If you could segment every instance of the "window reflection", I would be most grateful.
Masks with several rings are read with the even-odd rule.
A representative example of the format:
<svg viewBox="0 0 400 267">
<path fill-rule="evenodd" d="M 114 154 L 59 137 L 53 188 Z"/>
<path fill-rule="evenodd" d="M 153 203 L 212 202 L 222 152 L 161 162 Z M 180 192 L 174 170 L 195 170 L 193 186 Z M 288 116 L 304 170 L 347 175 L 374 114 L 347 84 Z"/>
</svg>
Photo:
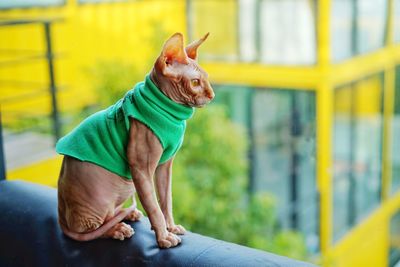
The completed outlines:
<svg viewBox="0 0 400 267">
<path fill-rule="evenodd" d="M 40 6 L 57 5 L 64 4 L 65 2 L 65 0 L 1 0 L 0 3 L 0 9 L 3 8 L 10 8 L 23 7 Z"/>
<path fill-rule="evenodd" d="M 353 93 L 352 88 L 349 86 L 335 90 L 335 106 L 334 129 L 333 139 L 334 147 L 333 192 L 333 203 L 334 201 L 333 210 L 334 218 L 333 228 L 334 238 L 341 236 L 350 228 L 351 224 L 350 219 L 351 215 L 350 206 L 353 202 L 350 202 L 350 186 L 354 187 L 354 183 L 352 177 L 351 167 L 352 157 L 351 145 L 353 137 L 352 136 L 352 105 Z"/>
<path fill-rule="evenodd" d="M 213 37 L 209 40 L 205 49 L 208 59 L 253 62 L 260 62 L 268 64 L 310 65 L 316 63 L 316 40 L 315 17 L 316 1 L 312 0 L 229 0 L 220 1 L 210 0 L 191 0 L 188 19 L 192 25 L 191 32 L 197 36 L 212 29 Z"/>
<path fill-rule="evenodd" d="M 257 90 L 254 94 L 252 108 L 252 117 L 254 186 L 255 190 L 260 190 L 272 193 L 277 198 L 277 209 L 282 227 L 300 230 L 305 234 L 308 250 L 315 253 L 318 249 L 318 237 L 317 230 L 318 226 L 317 213 L 318 205 L 315 176 L 315 98 L 313 92 L 308 92 L 277 90 Z"/>
<path fill-rule="evenodd" d="M 263 63 L 272 64 L 288 64 L 297 65 L 314 64 L 316 60 L 315 53 L 316 49 L 314 5 L 314 1 L 306 0 L 262 0 L 260 6 L 261 15 L 260 16 L 260 58 Z"/>
<path fill-rule="evenodd" d="M 357 37 L 356 35 L 357 45 L 357 53 L 365 53 L 379 48 L 384 46 L 386 29 L 387 9 L 387 0 L 380 0 L 368 1 L 362 0 L 364 1 L 356 1 L 357 31 L 356 29 Z"/>
<path fill-rule="evenodd" d="M 334 239 L 336 240 L 342 236 L 347 230 L 367 215 L 376 207 L 380 200 L 381 168 L 382 110 L 382 77 L 378 75 L 358 82 L 353 85 L 341 88 L 335 90 L 335 100 L 334 135 L 333 139 L 334 145 L 334 172 L 333 176 L 334 202 Z"/>
<path fill-rule="evenodd" d="M 394 41 L 398 43 L 400 42 L 400 0 L 394 0 Z"/>
<path fill-rule="evenodd" d="M 392 193 L 397 192 L 400 187 L 400 152 L 399 154 L 400 148 L 400 137 L 399 139 L 400 133 L 400 65 L 396 69 L 395 95 L 395 103 L 394 114 L 392 122 L 392 180 L 392 184 L 391 189 Z"/>
<path fill-rule="evenodd" d="M 228 115 L 233 122 L 240 124 L 247 128 L 250 126 L 250 117 L 249 109 L 251 98 L 252 93 L 252 89 L 246 87 L 240 86 L 228 85 L 213 85 L 216 95 L 212 103 L 222 104 L 226 109 Z"/>
<path fill-rule="evenodd" d="M 332 0 L 331 32 L 332 36 L 331 41 L 332 48 L 331 53 L 334 61 L 340 61 L 356 55 L 373 51 L 384 46 L 385 42 L 385 38 L 387 17 L 388 0 L 361 1 L 353 0 Z"/>
<path fill-rule="evenodd" d="M 381 158 L 381 152 L 382 126 L 382 103 L 381 94 L 382 96 L 381 80 L 379 76 L 359 82 L 354 86 L 354 108 L 355 126 L 354 131 L 355 137 L 353 150 L 354 149 L 353 171 L 355 182 L 356 220 L 358 221 L 364 217 L 379 203 L 380 196 Z"/>
<path fill-rule="evenodd" d="M 316 162 L 315 157 L 315 114 L 315 96 L 313 92 L 292 90 L 254 89 L 236 86 L 214 86 L 216 93 L 215 103 L 225 105 L 232 120 L 242 124 L 246 127 L 252 144 L 251 155 L 251 171 L 252 189 L 256 191 L 265 191 L 270 193 L 276 198 L 278 215 L 282 227 L 299 230 L 304 234 L 307 247 L 310 253 L 318 252 L 319 244 L 318 229 L 319 225 L 318 214 L 319 205 L 316 186 L 315 167 Z"/>
<path fill-rule="evenodd" d="M 353 13 L 353 9 L 354 3 L 350 0 L 333 0 L 331 6 L 332 4 L 331 27 L 331 49 L 332 57 L 334 61 L 339 61 L 351 57 L 353 53 L 352 34 L 353 31 L 352 24 L 354 14 Z"/>
</svg>

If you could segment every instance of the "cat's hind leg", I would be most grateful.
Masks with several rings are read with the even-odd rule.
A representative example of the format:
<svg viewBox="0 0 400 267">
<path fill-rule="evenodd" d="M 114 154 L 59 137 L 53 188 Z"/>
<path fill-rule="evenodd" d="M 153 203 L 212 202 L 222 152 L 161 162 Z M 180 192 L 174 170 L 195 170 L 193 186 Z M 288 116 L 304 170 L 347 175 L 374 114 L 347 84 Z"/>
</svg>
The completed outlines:
<svg viewBox="0 0 400 267">
<path fill-rule="evenodd" d="M 132 236 L 133 234 L 131 227 L 120 223 L 126 216 L 134 211 L 137 207 L 122 208 L 123 201 L 132 195 L 134 188 L 132 183 L 94 164 L 87 162 L 83 162 L 70 157 L 65 157 L 58 184 L 59 208 L 59 220 L 62 231 L 71 238 L 80 241 L 86 241 L 101 238 L 109 237 L 119 239 L 124 239 Z"/>
<path fill-rule="evenodd" d="M 132 197 L 132 206 L 130 207 L 134 207 L 133 211 L 126 216 L 125 219 L 125 220 L 134 221 L 138 221 L 143 217 L 143 213 L 138 209 L 137 208 L 137 203 L 135 198 L 135 194 L 133 194 Z"/>
<path fill-rule="evenodd" d="M 122 209 L 109 219 L 105 220 L 100 217 L 93 216 L 78 212 L 73 212 L 73 216 L 67 217 L 59 221 L 65 221 L 66 225 L 61 223 L 60 225 L 64 233 L 71 238 L 78 241 L 87 241 L 92 240 L 98 238 L 112 238 L 120 240 L 124 240 L 126 238 L 130 238 L 134 233 L 134 232 L 131 226 L 120 221 L 122 221 L 128 214 L 133 213 L 134 207 L 129 207 L 131 208 Z"/>
<path fill-rule="evenodd" d="M 118 223 L 104 234 L 103 237 L 106 238 L 111 238 L 121 240 L 121 241 L 125 239 L 125 238 L 129 238 L 133 236 L 134 232 L 135 233 L 133 229 L 130 225 L 123 222 L 119 222 L 121 223 Z"/>
</svg>

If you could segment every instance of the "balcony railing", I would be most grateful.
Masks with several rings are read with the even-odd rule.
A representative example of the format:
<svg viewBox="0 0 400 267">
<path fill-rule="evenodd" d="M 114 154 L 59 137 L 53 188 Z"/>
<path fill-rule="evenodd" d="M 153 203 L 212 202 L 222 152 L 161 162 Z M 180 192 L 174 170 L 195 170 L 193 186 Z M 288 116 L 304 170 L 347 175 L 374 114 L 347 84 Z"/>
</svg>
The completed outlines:
<svg viewBox="0 0 400 267">
<path fill-rule="evenodd" d="M 63 19 L 58 18 L 54 19 L 24 19 L 0 20 L 0 28 L 7 27 L 20 27 L 21 30 L 28 25 L 36 25 L 43 28 L 44 51 L 34 51 L 23 49 L 15 49 L 13 46 L 9 49 L 1 48 L 0 53 L 12 56 L 0 61 L 0 70 L 2 70 L 20 65 L 25 65 L 31 62 L 44 61 L 47 65 L 46 69 L 48 81 L 43 84 L 39 82 L 31 82 L 21 81 L 13 77 L 11 82 L 8 76 L 7 79 L 0 79 L 0 87 L 5 86 L 12 86 L 16 87 L 21 86 L 34 89 L 22 94 L 18 94 L 14 96 L 8 96 L 0 100 L 3 105 L 0 108 L 0 180 L 6 179 L 6 167 L 4 150 L 4 144 L 2 120 L 1 116 L 9 115 L 14 120 L 23 120 L 26 110 L 21 111 L 17 110 L 9 111 L 5 110 L 4 106 L 11 104 L 18 104 L 27 99 L 32 99 L 45 96 L 49 96 L 51 109 L 50 119 L 52 126 L 51 133 L 55 142 L 59 139 L 61 132 L 61 125 L 58 108 L 57 97 L 57 92 L 59 88 L 56 83 L 54 72 L 54 60 L 57 55 L 53 52 L 52 35 L 52 27 L 53 23 L 59 22 Z M 41 113 L 40 117 L 36 115 L 38 120 L 44 116 Z M 24 128 L 24 131 L 33 130 L 29 128 Z"/>
</svg>

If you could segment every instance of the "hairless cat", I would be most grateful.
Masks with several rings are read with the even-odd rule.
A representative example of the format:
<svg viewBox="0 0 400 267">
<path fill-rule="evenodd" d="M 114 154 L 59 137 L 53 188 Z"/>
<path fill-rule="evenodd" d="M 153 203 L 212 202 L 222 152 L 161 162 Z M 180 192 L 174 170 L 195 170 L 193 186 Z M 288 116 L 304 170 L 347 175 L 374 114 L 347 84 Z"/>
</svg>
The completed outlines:
<svg viewBox="0 0 400 267">
<path fill-rule="evenodd" d="M 148 216 L 159 247 L 166 248 L 177 246 L 182 240 L 177 236 L 185 233 L 184 227 L 175 223 L 172 212 L 171 176 L 174 156 L 182 144 L 187 119 L 191 117 L 196 107 L 202 107 L 214 99 L 214 92 L 208 80 L 208 74 L 197 64 L 197 49 L 206 40 L 208 34 L 184 48 L 182 33 L 175 33 L 166 42 L 150 73 L 121 99 L 115 104 L 86 118 L 82 123 L 58 142 L 56 148 L 57 152 L 64 155 L 58 183 L 58 202 L 59 222 L 63 232 L 71 238 L 80 241 L 86 241 L 98 238 L 112 238 L 122 240 L 129 238 L 134 234 L 132 227 L 121 220 L 137 221 L 143 215 L 136 207 L 134 194 L 137 193 L 141 203 Z M 132 199 L 133 203 L 131 207 L 123 208 L 123 203 L 128 199 Z"/>
</svg>

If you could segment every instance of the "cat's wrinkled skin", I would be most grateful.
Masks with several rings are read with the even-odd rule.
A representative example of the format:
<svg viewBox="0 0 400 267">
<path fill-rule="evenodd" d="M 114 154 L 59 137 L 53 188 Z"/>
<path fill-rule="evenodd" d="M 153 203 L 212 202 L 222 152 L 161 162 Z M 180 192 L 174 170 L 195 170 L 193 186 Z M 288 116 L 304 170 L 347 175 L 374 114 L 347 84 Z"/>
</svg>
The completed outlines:
<svg viewBox="0 0 400 267">
<path fill-rule="evenodd" d="M 132 236 L 134 232 L 130 225 L 120 222 L 124 219 L 135 221 L 140 219 L 142 215 L 140 211 L 136 209 L 136 202 L 130 208 L 122 209 L 122 203 L 129 198 L 134 199 L 134 193 L 137 192 L 140 200 L 150 220 L 152 228 L 155 232 L 159 247 L 164 248 L 174 247 L 180 243 L 181 239 L 177 236 L 185 233 L 184 227 L 175 224 L 172 212 L 171 180 L 173 159 L 158 166 L 163 150 L 157 137 L 144 125 L 135 119 L 131 118 L 127 156 L 132 175 L 132 181 L 127 180 L 99 166 L 88 162 L 83 162 L 65 155 L 58 183 L 59 211 L 59 222 L 64 233 L 75 240 L 84 241 L 102 237 L 123 240 Z M 197 49 L 208 36 L 208 34 L 184 48 L 182 34 L 176 33 L 167 40 L 160 55 L 156 61 L 150 75 L 152 80 L 162 92 L 175 102 L 194 107 L 202 107 L 213 99 L 214 93 L 208 81 L 208 74 L 197 64 Z"/>
<path fill-rule="evenodd" d="M 194 42 L 188 46 L 181 52 L 174 54 L 175 50 L 174 48 L 180 45 L 182 41 L 180 38 L 172 38 L 167 41 L 166 45 L 169 44 L 172 49 L 164 49 L 163 54 L 157 60 L 151 75 L 152 79 L 164 93 L 167 96 L 176 102 L 194 107 L 201 107 L 208 103 L 214 97 L 214 93 L 208 81 L 208 75 L 197 63 L 197 49 L 208 36 L 207 34 L 199 40 Z M 200 81 L 198 85 L 192 83 L 196 80 Z"/>
</svg>

